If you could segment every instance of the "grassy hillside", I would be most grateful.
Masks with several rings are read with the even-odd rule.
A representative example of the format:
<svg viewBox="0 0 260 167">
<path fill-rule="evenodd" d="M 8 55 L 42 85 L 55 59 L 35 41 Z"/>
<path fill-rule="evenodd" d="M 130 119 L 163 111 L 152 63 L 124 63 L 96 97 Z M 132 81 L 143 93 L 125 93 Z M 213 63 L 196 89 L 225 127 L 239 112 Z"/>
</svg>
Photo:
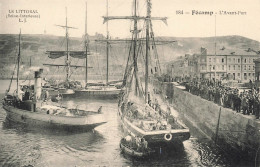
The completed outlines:
<svg viewBox="0 0 260 167">
<path fill-rule="evenodd" d="M 23 34 L 22 37 L 21 51 L 22 59 L 22 67 L 24 72 L 21 74 L 24 78 L 28 73 L 28 68 L 30 65 L 30 59 L 32 66 L 38 66 L 43 67 L 42 63 L 64 64 L 64 58 L 60 58 L 55 60 L 49 59 L 45 52 L 48 50 L 65 50 L 65 37 L 46 35 L 31 35 Z M 200 47 L 206 47 L 208 50 L 208 54 L 214 54 L 214 46 L 215 39 L 214 37 L 202 38 L 191 38 L 169 37 L 159 37 L 158 40 L 165 40 L 178 41 L 176 42 L 157 46 L 157 49 L 162 68 L 164 64 L 175 59 L 176 57 L 185 55 L 187 53 L 191 54 L 200 52 Z M 18 48 L 18 35 L 10 34 L 0 34 L 0 78 L 10 78 L 17 58 Z M 90 37 L 90 44 L 89 44 L 92 55 L 89 56 L 88 65 L 94 68 L 89 69 L 90 79 L 104 79 L 106 72 L 106 48 L 105 42 L 95 42 L 94 40 L 99 38 L 100 39 L 105 38 L 100 34 Z M 255 54 L 244 51 L 250 47 L 256 50 L 260 50 L 260 42 L 239 36 L 222 36 L 216 38 L 217 48 L 217 54 L 229 54 L 234 51 L 236 55 L 245 54 Z M 109 64 L 111 79 L 121 78 L 123 74 L 128 54 L 129 43 L 125 42 L 112 42 L 110 49 Z M 44 75 L 47 77 L 52 76 L 64 78 L 65 70 L 62 68 L 53 67 L 47 68 L 45 66 Z M 70 38 L 69 44 L 70 48 L 69 50 L 84 50 L 84 45 L 83 38 Z M 84 69 L 73 69 L 73 78 L 80 78 L 84 79 Z M 71 64 L 82 65 L 86 64 L 84 59 L 73 59 Z M 220 49 L 225 46 L 225 51 Z M 140 67 L 144 66 L 140 62 Z M 141 56 L 140 59 L 144 59 Z"/>
</svg>

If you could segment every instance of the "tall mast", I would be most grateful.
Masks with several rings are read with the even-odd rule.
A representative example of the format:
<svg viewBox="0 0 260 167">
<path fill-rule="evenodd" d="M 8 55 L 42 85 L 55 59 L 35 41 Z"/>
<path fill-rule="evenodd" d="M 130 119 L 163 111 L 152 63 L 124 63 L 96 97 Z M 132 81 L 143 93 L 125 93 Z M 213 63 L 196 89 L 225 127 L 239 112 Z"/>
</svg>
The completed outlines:
<svg viewBox="0 0 260 167">
<path fill-rule="evenodd" d="M 134 22 L 134 32 L 133 30 L 134 36 L 134 41 L 133 50 L 134 56 L 133 54 L 134 62 L 134 73 L 136 77 L 137 75 L 137 57 L 136 52 L 137 38 L 138 34 L 137 25 L 137 2 L 138 1 L 134 0 L 134 19 L 135 17 Z M 138 84 L 137 77 L 134 78 L 136 78 L 135 93 L 136 94 L 137 94 Z"/>
<path fill-rule="evenodd" d="M 70 80 L 69 79 L 70 68 L 69 55 L 69 47 L 68 49 L 69 45 L 68 33 L 67 18 L 67 7 L 66 9 L 66 27 L 65 25 L 66 29 L 66 64 L 67 68 L 66 73 L 67 71 L 66 76 L 66 81 Z"/>
<path fill-rule="evenodd" d="M 106 47 L 107 51 L 107 67 L 106 72 L 107 70 L 106 77 L 106 83 L 108 86 L 108 82 L 109 70 L 109 40 L 108 42 L 109 38 L 108 23 L 107 21 L 106 25 L 107 35 L 107 43 Z M 106 15 L 108 18 L 108 0 L 106 2 L 107 11 Z"/>
<path fill-rule="evenodd" d="M 136 80 L 135 89 L 135 94 L 137 95 L 138 92 L 137 92 L 139 89 L 139 93 L 142 93 L 143 96 L 143 90 L 141 90 L 141 83 L 137 75 L 138 75 L 137 58 L 137 42 L 138 34 L 140 31 L 136 28 L 138 28 L 137 23 L 138 25 L 138 20 L 149 20 L 148 24 L 149 22 L 150 24 L 151 20 L 160 20 L 167 24 L 167 17 L 151 17 L 150 10 L 151 3 L 150 0 L 148 1 L 149 3 L 149 12 L 147 12 L 149 16 L 149 19 L 146 17 L 148 16 L 137 16 L 137 0 L 134 0 L 133 4 L 134 6 L 134 12 L 132 16 L 104 16 L 104 23 L 109 21 L 112 20 L 130 20 L 134 21 L 134 30 L 130 32 L 134 33 L 133 34 L 133 41 L 132 39 L 133 45 L 133 65 L 134 69 L 133 74 L 134 75 Z M 147 38 L 149 38 L 149 25 L 147 26 L 148 30 L 147 33 Z M 148 50 L 147 55 L 149 55 L 149 51 Z M 147 86 L 147 93 L 148 91 L 148 85 Z M 149 49 L 149 44 L 147 44 L 147 45 Z M 146 70 L 147 72 L 150 70 Z M 148 67 L 145 68 L 148 69 Z M 148 61 L 147 64 L 148 66 Z M 147 25 L 147 21 L 146 23 Z M 142 94 L 138 94 L 140 95 Z M 149 39 L 148 40 L 149 42 Z M 148 84 L 148 81 L 147 83 Z"/>
<path fill-rule="evenodd" d="M 85 59 L 86 66 L 85 73 L 86 71 L 85 78 L 85 84 L 87 87 L 88 77 L 88 42 L 87 27 L 87 1 L 86 4 L 86 11 L 85 26 L 85 42 L 86 56 L 86 61 Z"/>
<path fill-rule="evenodd" d="M 17 69 L 17 94 L 19 97 L 20 92 L 19 83 L 19 73 L 20 65 L 21 55 L 20 51 L 21 45 L 21 30 L 20 28 L 19 39 L 19 45 L 18 56 L 17 63 L 18 61 L 17 66 L 18 64 Z"/>
<path fill-rule="evenodd" d="M 216 41 L 216 14 L 215 17 L 215 40 L 214 38 L 215 42 L 215 45 L 214 43 L 215 47 L 215 64 L 217 60 L 216 55 L 216 44 L 217 46 Z M 216 83 L 216 64 L 215 66 L 214 75 L 215 81 Z"/>
<path fill-rule="evenodd" d="M 149 67 L 149 51 L 150 47 L 149 40 L 149 29 L 151 14 L 151 4 L 150 0 L 147 0 L 147 10 L 146 27 L 146 53 L 145 70 L 145 101 L 147 104 L 148 100 L 148 81 L 149 70 L 147 69 L 149 69 L 148 65 Z"/>
</svg>

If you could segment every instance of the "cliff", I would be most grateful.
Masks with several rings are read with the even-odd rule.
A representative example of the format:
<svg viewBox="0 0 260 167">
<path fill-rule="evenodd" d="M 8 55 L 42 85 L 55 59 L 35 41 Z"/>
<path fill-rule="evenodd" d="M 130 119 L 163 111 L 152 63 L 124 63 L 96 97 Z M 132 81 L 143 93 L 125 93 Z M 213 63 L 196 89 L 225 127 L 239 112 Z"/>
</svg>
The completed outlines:
<svg viewBox="0 0 260 167">
<path fill-rule="evenodd" d="M 64 37 L 49 35 L 36 35 L 22 34 L 21 55 L 22 53 L 22 68 L 27 69 L 30 65 L 30 60 L 32 66 L 42 66 L 43 63 L 57 63 L 61 64 L 64 63 L 64 57 L 56 60 L 48 59 L 48 56 L 44 53 L 48 50 L 65 50 L 65 39 Z M 177 41 L 177 42 L 164 45 L 158 45 L 157 48 L 162 69 L 164 71 L 164 64 L 188 53 L 191 54 L 200 52 L 200 47 L 208 48 L 208 53 L 211 53 L 214 46 L 215 37 L 202 38 L 196 37 L 192 38 L 170 37 L 158 37 L 157 39 L 162 41 L 166 40 Z M 18 49 L 18 34 L 0 34 L 0 78 L 10 78 L 11 75 L 15 65 Z M 90 36 L 90 49 L 93 54 L 89 58 L 88 64 L 94 68 L 89 69 L 89 75 L 99 76 L 95 78 L 102 78 L 106 73 L 106 46 L 104 42 L 95 42 L 95 39 L 104 39 L 105 37 L 99 33 L 94 36 Z M 110 70 L 109 72 L 111 76 L 118 76 L 118 78 L 122 77 L 126 63 L 128 54 L 129 43 L 125 42 L 112 42 L 110 48 L 109 64 Z M 255 50 L 259 50 L 260 42 L 239 36 L 221 36 L 216 38 L 217 46 L 217 51 L 224 46 L 229 51 L 235 51 L 237 55 L 245 51 L 246 49 L 251 48 Z M 84 50 L 84 45 L 83 38 L 70 38 L 69 43 L 69 50 Z M 59 77 L 65 74 L 64 70 L 58 70 L 55 68 L 49 68 L 45 70 L 46 76 L 53 75 L 52 72 L 59 73 Z M 75 69 L 73 75 L 78 74 L 80 77 L 84 75 L 84 69 Z M 84 65 L 84 60 L 73 60 L 71 64 Z M 140 55 L 141 62 L 143 58 Z M 142 68 L 142 63 L 140 65 Z"/>
</svg>

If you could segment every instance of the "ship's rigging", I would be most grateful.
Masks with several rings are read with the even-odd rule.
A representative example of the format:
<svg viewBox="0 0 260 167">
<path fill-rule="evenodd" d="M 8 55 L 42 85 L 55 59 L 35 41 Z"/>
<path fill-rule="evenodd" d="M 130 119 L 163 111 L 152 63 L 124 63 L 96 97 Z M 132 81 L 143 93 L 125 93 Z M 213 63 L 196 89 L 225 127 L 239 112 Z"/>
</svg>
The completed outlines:
<svg viewBox="0 0 260 167">
<path fill-rule="evenodd" d="M 87 34 L 85 31 L 85 51 L 75 51 L 69 50 L 69 34 L 68 30 L 71 29 L 77 29 L 74 27 L 68 26 L 67 15 L 67 7 L 66 9 L 66 16 L 65 25 L 55 25 L 64 28 L 65 28 L 65 30 L 66 46 L 65 51 L 46 51 L 46 54 L 48 54 L 48 57 L 52 59 L 56 59 L 61 57 L 66 56 L 65 64 L 55 64 L 45 63 L 42 65 L 48 66 L 65 67 L 66 69 L 66 82 L 69 82 L 71 74 L 72 74 L 71 69 L 72 67 L 77 68 L 84 68 L 86 69 L 86 73 L 85 78 L 87 84 L 87 69 L 92 67 L 88 67 L 87 64 L 87 55 L 91 55 L 90 54 L 88 50 L 88 45 Z M 71 62 L 70 57 L 81 59 L 85 59 L 86 60 L 86 64 L 85 66 L 79 65 L 72 65 Z M 86 22 L 87 20 L 87 15 L 86 17 Z"/>
<path fill-rule="evenodd" d="M 137 15 L 137 11 L 138 1 L 134 0 L 133 5 L 134 11 L 132 16 L 104 16 L 104 23 L 105 23 L 111 20 L 130 20 L 134 22 L 132 33 L 132 37 L 129 41 L 131 42 L 128 57 L 123 83 L 123 86 L 126 86 L 127 96 L 132 90 L 131 86 L 134 80 L 135 82 L 135 86 L 134 91 L 136 95 L 140 97 L 144 97 L 146 104 L 148 101 L 148 94 L 149 66 L 149 60 L 151 60 L 151 56 L 150 52 L 151 46 L 155 53 L 156 67 L 152 73 L 159 73 L 161 72 L 156 45 L 156 41 L 154 37 L 153 29 L 151 20 L 160 20 L 167 24 L 167 17 L 151 17 L 151 9 L 152 5 L 150 0 L 147 0 L 147 11 L 146 16 L 141 16 Z M 145 87 L 144 91 L 142 86 L 141 81 L 138 75 L 139 71 L 137 62 L 138 58 L 142 51 L 142 46 L 144 43 L 144 39 L 146 44 L 145 51 L 145 59 L 144 57 L 145 65 Z M 143 20 L 145 24 L 145 39 L 140 37 L 139 33 L 143 31 L 138 29 L 138 22 Z M 116 41 L 118 40 L 113 40 Z M 164 42 L 166 41 L 161 41 Z"/>
</svg>

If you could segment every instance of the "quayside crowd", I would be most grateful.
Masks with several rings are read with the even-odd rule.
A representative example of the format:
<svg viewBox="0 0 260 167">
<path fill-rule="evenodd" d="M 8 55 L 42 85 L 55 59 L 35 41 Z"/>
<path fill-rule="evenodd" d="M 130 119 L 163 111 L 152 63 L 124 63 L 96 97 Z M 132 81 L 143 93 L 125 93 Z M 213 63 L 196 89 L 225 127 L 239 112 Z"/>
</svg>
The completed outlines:
<svg viewBox="0 0 260 167">
<path fill-rule="evenodd" d="M 239 113 L 241 112 L 245 115 L 255 115 L 256 119 L 259 119 L 260 105 L 260 96 L 259 87 L 258 89 L 254 88 L 252 88 L 248 90 L 244 90 L 240 92 L 238 88 L 233 88 L 225 86 L 220 82 L 216 82 L 208 80 L 199 80 L 201 81 L 194 80 L 190 80 L 190 81 L 182 83 L 186 88 L 187 91 L 193 94 L 201 97 L 207 100 L 212 101 L 215 103 L 220 105 L 226 108 L 230 108 Z"/>
</svg>

